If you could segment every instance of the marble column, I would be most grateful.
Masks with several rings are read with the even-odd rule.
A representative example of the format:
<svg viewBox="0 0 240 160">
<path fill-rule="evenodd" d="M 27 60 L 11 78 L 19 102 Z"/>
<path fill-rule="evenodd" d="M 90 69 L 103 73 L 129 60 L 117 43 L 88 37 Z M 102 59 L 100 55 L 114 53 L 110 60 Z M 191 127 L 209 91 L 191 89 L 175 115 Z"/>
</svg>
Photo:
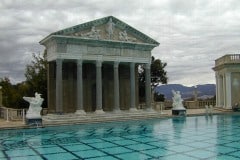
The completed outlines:
<svg viewBox="0 0 240 160">
<path fill-rule="evenodd" d="M 50 99 L 49 97 L 51 97 L 50 94 L 50 77 L 51 71 L 50 73 L 51 65 L 50 63 L 52 62 L 48 62 L 47 65 L 47 89 L 48 103 L 47 101 L 48 108 L 48 110 L 51 105 L 50 102 L 49 98 Z"/>
<path fill-rule="evenodd" d="M 223 95 L 223 108 L 226 108 L 226 82 L 225 73 L 223 76 L 222 90 L 223 92 L 222 91 Z"/>
<path fill-rule="evenodd" d="M 151 106 L 151 70 L 150 72 L 151 68 L 150 69 L 151 65 L 152 64 L 148 63 L 146 64 L 145 65 L 145 80 L 146 78 L 145 87 L 146 103 L 146 108 L 148 109 L 152 109 Z"/>
<path fill-rule="evenodd" d="M 221 106 L 220 97 L 220 76 L 217 72 L 216 75 L 216 106 L 219 107 Z"/>
<path fill-rule="evenodd" d="M 76 114 L 86 114 L 83 107 L 83 85 L 82 70 L 82 60 L 79 59 L 77 62 L 77 109 Z"/>
<path fill-rule="evenodd" d="M 63 111 L 63 98 L 62 94 L 63 96 L 62 90 L 63 92 L 62 83 L 62 59 L 57 59 L 56 62 L 56 112 L 58 113 L 62 113 Z"/>
<path fill-rule="evenodd" d="M 94 112 L 99 113 L 104 113 L 102 107 L 102 61 L 96 61 L 96 111 Z"/>
<path fill-rule="evenodd" d="M 130 63 L 130 110 L 136 110 L 136 97 L 135 82 L 135 63 L 131 62 L 133 63 Z"/>
<path fill-rule="evenodd" d="M 114 111 L 119 111 L 120 109 L 120 104 L 119 97 L 120 99 L 119 94 L 119 62 L 115 61 L 114 64 Z"/>
<path fill-rule="evenodd" d="M 232 107 L 232 98 L 231 93 L 232 95 L 231 91 L 232 93 L 231 88 L 231 74 L 232 73 L 228 72 L 226 74 L 225 72 L 226 80 L 226 107 L 227 109 L 231 109 Z"/>
</svg>

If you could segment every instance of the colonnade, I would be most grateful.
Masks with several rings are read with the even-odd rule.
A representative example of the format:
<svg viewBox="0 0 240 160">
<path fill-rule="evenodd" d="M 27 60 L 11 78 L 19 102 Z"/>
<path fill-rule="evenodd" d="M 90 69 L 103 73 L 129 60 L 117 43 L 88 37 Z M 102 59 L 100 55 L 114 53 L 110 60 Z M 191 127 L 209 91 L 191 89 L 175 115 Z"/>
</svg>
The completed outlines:
<svg viewBox="0 0 240 160">
<path fill-rule="evenodd" d="M 231 72 L 227 72 L 223 74 L 220 74 L 216 73 L 216 106 L 221 107 L 228 109 L 231 109 L 232 105 L 232 87 Z"/>
<path fill-rule="evenodd" d="M 58 113 L 62 113 L 63 111 L 63 97 L 62 99 L 63 94 L 62 77 L 63 73 L 62 72 L 63 60 L 61 59 L 57 59 L 56 62 L 56 104 L 56 112 Z M 76 113 L 85 113 L 83 103 L 84 100 L 83 95 L 83 66 L 84 60 L 80 59 L 78 59 L 77 61 L 76 59 L 77 69 L 77 93 L 76 91 L 77 97 L 77 102 Z M 103 95 L 102 94 L 102 65 L 104 61 L 98 60 L 95 61 L 96 73 L 96 113 L 100 113 L 103 112 L 102 99 Z M 122 63 L 118 61 L 114 61 L 113 64 L 113 72 L 114 96 L 114 103 L 113 110 L 116 111 L 120 110 L 120 104 L 119 83 L 119 64 Z M 135 81 L 136 77 L 135 69 L 136 63 L 134 62 L 129 62 L 130 64 L 130 110 L 136 110 L 136 86 Z M 150 109 L 151 103 L 151 92 L 150 63 L 146 63 L 145 66 L 145 77 L 146 81 L 145 85 L 146 99 L 146 107 Z"/>
</svg>

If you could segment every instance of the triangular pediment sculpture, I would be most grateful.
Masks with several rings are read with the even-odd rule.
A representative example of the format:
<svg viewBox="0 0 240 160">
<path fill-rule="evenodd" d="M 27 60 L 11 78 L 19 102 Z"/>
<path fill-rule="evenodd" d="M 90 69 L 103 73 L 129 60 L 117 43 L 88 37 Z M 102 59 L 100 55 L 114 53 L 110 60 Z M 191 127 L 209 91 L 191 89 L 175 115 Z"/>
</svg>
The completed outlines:
<svg viewBox="0 0 240 160">
<path fill-rule="evenodd" d="M 115 41 L 120 41 L 132 43 L 144 43 L 148 44 L 159 45 L 159 43 L 146 35 L 135 29 L 129 25 L 112 16 L 108 16 L 108 17 L 103 18 L 92 21 L 78 25 L 71 27 L 55 32 L 49 35 L 61 35 L 65 36 L 76 37 L 86 39 L 100 40 Z"/>
</svg>

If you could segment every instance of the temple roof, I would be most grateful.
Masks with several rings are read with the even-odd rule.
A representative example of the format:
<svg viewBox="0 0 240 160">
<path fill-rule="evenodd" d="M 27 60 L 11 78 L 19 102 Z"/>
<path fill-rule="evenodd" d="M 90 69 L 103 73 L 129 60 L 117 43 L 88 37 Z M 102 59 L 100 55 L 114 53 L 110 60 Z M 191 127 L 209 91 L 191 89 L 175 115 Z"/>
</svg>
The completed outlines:
<svg viewBox="0 0 240 160">
<path fill-rule="evenodd" d="M 116 41 L 114 42 L 120 41 L 127 42 L 125 43 L 146 44 L 156 46 L 160 45 L 159 44 L 158 42 L 143 33 L 139 31 L 127 24 L 116 18 L 112 16 L 107 16 L 109 17 L 106 17 L 95 20 L 81 24 L 57 31 L 52 33 L 39 42 L 41 43 L 39 44 L 44 44 L 45 40 L 46 41 L 51 37 L 57 36 L 57 37 L 61 36 L 72 38 L 95 40 L 104 41 Z"/>
</svg>

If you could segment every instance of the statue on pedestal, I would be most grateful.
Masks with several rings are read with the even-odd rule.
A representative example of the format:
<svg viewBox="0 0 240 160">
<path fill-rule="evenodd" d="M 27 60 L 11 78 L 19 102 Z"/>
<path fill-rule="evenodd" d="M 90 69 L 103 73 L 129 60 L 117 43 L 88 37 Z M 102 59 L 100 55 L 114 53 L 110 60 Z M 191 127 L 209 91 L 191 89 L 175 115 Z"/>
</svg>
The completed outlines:
<svg viewBox="0 0 240 160">
<path fill-rule="evenodd" d="M 41 99 L 41 94 L 40 94 L 36 92 L 35 95 L 35 97 L 23 97 L 24 100 L 29 102 L 30 104 L 29 108 L 27 112 L 26 117 L 28 119 L 39 119 L 37 118 L 41 119 L 41 112 L 42 108 L 41 106 L 44 99 L 42 97 Z"/>
<path fill-rule="evenodd" d="M 173 102 L 172 106 L 173 106 L 172 110 L 172 114 L 175 115 L 180 115 L 184 114 L 185 115 L 186 113 L 186 109 L 184 107 L 182 101 L 183 103 L 183 99 L 181 97 L 180 91 L 176 91 L 172 90 L 173 96 Z"/>
</svg>

